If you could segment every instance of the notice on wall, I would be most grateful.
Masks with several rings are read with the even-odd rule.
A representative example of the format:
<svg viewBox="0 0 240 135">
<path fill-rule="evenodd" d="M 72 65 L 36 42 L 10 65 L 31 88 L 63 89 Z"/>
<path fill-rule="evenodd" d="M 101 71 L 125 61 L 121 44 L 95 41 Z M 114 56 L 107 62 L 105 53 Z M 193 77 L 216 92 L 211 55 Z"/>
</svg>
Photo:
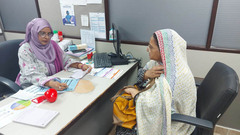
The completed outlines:
<svg viewBox="0 0 240 135">
<path fill-rule="evenodd" d="M 74 11 L 74 6 L 72 4 L 60 3 L 62 17 L 63 25 L 74 26 L 76 26 L 76 21 Z"/>
<path fill-rule="evenodd" d="M 87 44 L 87 46 L 95 49 L 95 36 L 94 31 L 88 30 L 80 29 L 81 39 L 81 43 L 83 44 Z"/>
<path fill-rule="evenodd" d="M 73 3 L 73 5 L 87 5 L 87 0 L 74 0 Z"/>
<path fill-rule="evenodd" d="M 90 20 L 90 26 L 91 30 L 95 32 L 95 38 L 99 38 L 106 39 L 106 28 L 105 17 L 105 13 L 97 13 L 91 12 L 90 14 L 89 12 Z"/>
<path fill-rule="evenodd" d="M 102 4 L 102 0 L 87 0 L 87 4 Z"/>
<path fill-rule="evenodd" d="M 82 26 L 88 26 L 89 22 L 88 20 L 89 20 L 87 15 L 81 15 L 81 22 Z"/>
</svg>

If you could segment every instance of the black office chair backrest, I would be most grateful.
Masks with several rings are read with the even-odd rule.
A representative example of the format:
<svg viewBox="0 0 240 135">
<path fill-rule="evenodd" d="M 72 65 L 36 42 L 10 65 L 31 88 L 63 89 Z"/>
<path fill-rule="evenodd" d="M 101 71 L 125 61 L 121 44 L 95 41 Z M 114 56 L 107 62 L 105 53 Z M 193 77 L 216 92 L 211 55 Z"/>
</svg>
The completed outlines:
<svg viewBox="0 0 240 135">
<path fill-rule="evenodd" d="M 197 91 L 197 117 L 200 118 L 208 120 L 213 122 L 214 126 L 216 123 L 222 115 L 227 109 L 229 107 L 233 100 L 236 96 L 238 92 L 239 86 L 239 79 L 235 71 L 230 67 L 222 63 L 218 62 L 216 62 L 208 73 L 199 87 Z"/>
<path fill-rule="evenodd" d="M 19 68 L 18 59 L 18 54 L 19 44 L 24 40 L 22 39 L 19 39 L 15 40 L 10 40 L 2 42 L 0 42 L 0 55 L 1 53 L 0 62 L 0 76 L 2 76 L 9 79 L 13 81 L 15 81 L 16 78 L 20 70 Z"/>
</svg>

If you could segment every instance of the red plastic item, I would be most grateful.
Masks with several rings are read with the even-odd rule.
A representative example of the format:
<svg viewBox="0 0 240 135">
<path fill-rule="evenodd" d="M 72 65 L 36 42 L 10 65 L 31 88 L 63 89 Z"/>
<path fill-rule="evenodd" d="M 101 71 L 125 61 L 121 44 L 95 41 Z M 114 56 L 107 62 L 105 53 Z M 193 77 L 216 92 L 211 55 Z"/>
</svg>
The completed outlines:
<svg viewBox="0 0 240 135">
<path fill-rule="evenodd" d="M 91 53 L 87 54 L 87 58 L 89 61 L 92 57 L 92 56 Z"/>
<path fill-rule="evenodd" d="M 62 32 L 62 31 L 58 31 L 58 35 L 62 35 L 61 36 L 63 35 Z"/>
<path fill-rule="evenodd" d="M 32 100 L 32 102 L 37 103 L 37 104 L 43 102 L 46 98 L 47 100 L 47 101 L 51 103 L 56 101 L 57 97 L 57 91 L 55 89 L 51 88 L 49 89 L 45 92 L 43 96 L 38 97 Z"/>
<path fill-rule="evenodd" d="M 88 60 L 92 59 L 93 53 L 92 52 L 87 54 L 87 59 L 90 59 Z"/>
<path fill-rule="evenodd" d="M 58 35 L 59 41 L 62 41 L 63 40 L 63 36 L 62 31 L 58 31 Z"/>
</svg>

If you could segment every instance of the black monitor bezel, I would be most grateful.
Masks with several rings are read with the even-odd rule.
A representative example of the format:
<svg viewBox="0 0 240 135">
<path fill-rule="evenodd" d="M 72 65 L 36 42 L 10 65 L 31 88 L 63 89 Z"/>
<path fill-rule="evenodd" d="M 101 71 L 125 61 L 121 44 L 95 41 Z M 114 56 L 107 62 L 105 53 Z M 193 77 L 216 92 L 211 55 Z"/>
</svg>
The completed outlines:
<svg viewBox="0 0 240 135">
<path fill-rule="evenodd" d="M 115 51 L 116 54 L 119 58 L 121 55 L 121 49 L 120 36 L 119 31 L 117 27 L 113 22 L 112 24 L 112 28 L 113 38 L 112 36 L 113 40 L 113 44 Z"/>
</svg>

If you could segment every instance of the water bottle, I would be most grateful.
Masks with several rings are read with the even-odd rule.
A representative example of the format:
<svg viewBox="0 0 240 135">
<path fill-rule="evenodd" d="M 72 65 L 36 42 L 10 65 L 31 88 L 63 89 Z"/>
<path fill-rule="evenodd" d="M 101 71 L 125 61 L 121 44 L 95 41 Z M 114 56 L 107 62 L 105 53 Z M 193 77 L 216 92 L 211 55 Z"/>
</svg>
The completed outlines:
<svg viewBox="0 0 240 135">
<path fill-rule="evenodd" d="M 109 34 L 109 40 L 113 40 L 113 29 L 110 29 Z"/>
<path fill-rule="evenodd" d="M 56 30 L 53 31 L 53 35 L 51 39 L 51 40 L 55 41 L 57 44 L 59 42 L 58 33 L 58 31 Z"/>
</svg>

